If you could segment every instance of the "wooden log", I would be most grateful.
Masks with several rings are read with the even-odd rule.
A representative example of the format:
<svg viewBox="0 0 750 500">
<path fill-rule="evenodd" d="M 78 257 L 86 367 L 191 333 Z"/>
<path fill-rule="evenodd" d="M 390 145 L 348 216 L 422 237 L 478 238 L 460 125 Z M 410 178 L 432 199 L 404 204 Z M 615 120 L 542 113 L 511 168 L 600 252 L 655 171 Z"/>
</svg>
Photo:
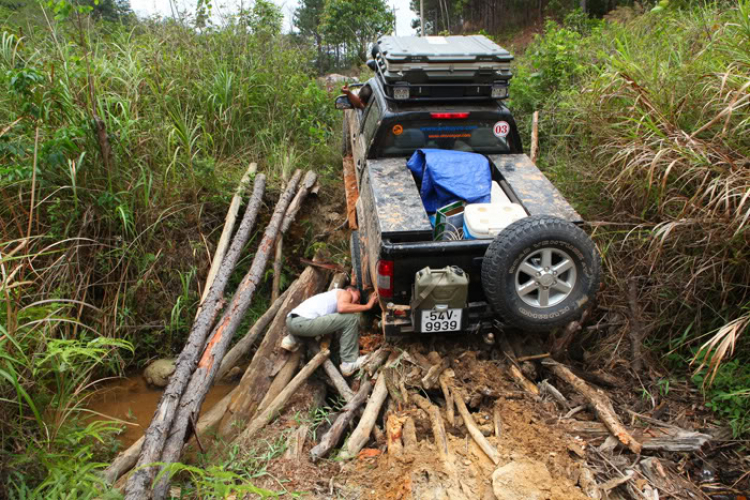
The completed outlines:
<svg viewBox="0 0 750 500">
<path fill-rule="evenodd" d="M 138 500 L 146 495 L 146 490 L 150 485 L 155 471 L 154 467 L 144 467 L 158 461 L 174 419 L 179 401 L 189 382 L 214 322 L 216 312 L 220 306 L 225 288 L 255 223 L 265 187 L 265 175 L 257 175 L 252 196 L 249 201 L 241 223 L 226 255 L 220 271 L 216 276 L 202 304 L 201 310 L 195 319 L 186 343 L 176 362 L 176 367 L 155 411 L 154 416 L 146 432 L 137 464 L 139 469 L 128 479 L 126 499 Z"/>
<path fill-rule="evenodd" d="M 356 394 L 351 389 L 343 376 L 339 370 L 329 358 L 323 363 L 323 368 L 334 388 L 343 398 L 347 403 L 352 401 Z M 308 348 L 314 355 L 321 349 L 316 340 L 310 339 L 305 341 Z"/>
<path fill-rule="evenodd" d="M 498 465 L 500 461 L 500 456 L 497 450 L 493 445 L 489 443 L 475 423 L 464 401 L 463 395 L 455 386 L 451 386 L 451 390 L 454 395 L 454 403 L 469 433 L 485 454 L 492 460 L 495 465 Z"/>
<path fill-rule="evenodd" d="M 298 463 L 302 461 L 304 447 L 310 428 L 308 424 L 303 424 L 293 432 L 287 442 L 287 449 L 284 454 L 284 458 Z"/>
<path fill-rule="evenodd" d="M 298 191 L 286 210 L 282 224 L 280 234 L 275 243 L 275 256 L 273 268 L 272 295 L 272 301 L 274 301 L 279 297 L 280 281 L 282 273 L 283 249 L 283 236 L 294 221 L 305 199 L 312 189 L 317 180 L 317 174 L 312 171 L 308 171 L 300 185 Z"/>
<path fill-rule="evenodd" d="M 404 447 L 402 440 L 403 425 L 404 425 L 406 418 L 398 416 L 392 413 L 387 416 L 386 423 L 387 449 L 389 456 L 399 457 L 403 455 Z"/>
<path fill-rule="evenodd" d="M 498 438 L 501 436 L 502 430 L 502 420 L 500 412 L 500 409 L 496 406 L 493 411 L 493 429 L 495 437 Z"/>
<path fill-rule="evenodd" d="M 382 406 L 386 399 L 388 394 L 385 382 L 385 378 L 381 376 L 377 380 L 372 394 L 365 408 L 361 418 L 357 426 L 348 439 L 346 449 L 344 454 L 344 458 L 353 458 L 357 456 L 360 451 L 368 441 L 378 415 Z"/>
<path fill-rule="evenodd" d="M 414 420 L 412 417 L 407 415 L 403 427 L 402 437 L 404 448 L 404 453 L 408 455 L 416 452 L 418 446 L 418 442 Z"/>
<path fill-rule="evenodd" d="M 239 437 L 240 444 L 246 444 L 268 423 L 272 420 L 283 407 L 289 399 L 310 376 L 330 355 L 330 351 L 326 349 L 316 354 L 279 394 L 263 411 L 259 413 L 241 434 Z"/>
<path fill-rule="evenodd" d="M 650 427 L 647 433 L 640 429 L 628 430 L 642 446 L 643 451 L 690 452 L 699 452 L 712 438 L 708 435 L 671 426 L 658 428 Z M 598 422 L 590 422 L 573 420 L 569 421 L 562 420 L 563 424 L 569 434 L 592 440 L 612 436 L 605 424 Z"/>
<path fill-rule="evenodd" d="M 220 380 L 224 378 L 229 371 L 236 366 L 240 361 L 251 349 L 258 338 L 275 317 L 282 305 L 294 283 L 266 310 L 266 311 L 253 325 L 245 336 L 236 343 L 225 355 L 218 372 L 216 376 L 216 380 Z"/>
<path fill-rule="evenodd" d="M 453 396 L 450 386 L 450 380 L 453 376 L 453 369 L 447 369 L 440 374 L 439 379 L 440 386 L 446 401 L 446 419 L 451 426 L 455 425 L 455 420 Z"/>
<path fill-rule="evenodd" d="M 565 409 L 569 409 L 570 405 L 564 395 L 547 380 L 545 378 L 539 385 L 540 391 L 543 393 L 548 394 L 556 401 Z"/>
<path fill-rule="evenodd" d="M 221 267 L 229 245 L 239 211 L 243 195 L 247 189 L 251 178 L 256 172 L 257 166 L 253 161 L 248 167 L 235 191 L 226 215 L 223 230 L 218 244 L 214 253 L 210 269 L 206 280 L 201 298 L 201 304 L 205 300 L 217 274 Z M 196 316 L 200 311 L 200 304 Z"/>
<path fill-rule="evenodd" d="M 633 437 L 620 421 L 615 412 L 609 399 L 603 392 L 596 390 L 588 385 L 581 379 L 575 375 L 565 366 L 551 360 L 544 361 L 544 366 L 550 368 L 557 377 L 569 384 L 584 397 L 594 409 L 598 417 L 605 425 L 614 436 L 634 453 L 641 454 L 642 444 L 636 441 Z"/>
<path fill-rule="evenodd" d="M 225 440 L 230 441 L 238 431 L 238 422 L 250 420 L 256 412 L 257 407 L 267 392 L 273 380 L 272 371 L 278 360 L 286 352 L 277 347 L 284 333 L 287 314 L 301 302 L 307 298 L 323 290 L 328 280 L 325 272 L 313 267 L 307 267 L 302 273 L 294 286 L 289 288 L 289 294 L 268 329 L 251 362 L 244 374 L 239 384 L 240 390 L 236 392 L 219 426 L 219 433 Z"/>
<path fill-rule="evenodd" d="M 539 142 L 538 137 L 539 128 L 538 130 L 539 120 L 539 111 L 536 111 L 533 113 L 532 126 L 531 146 L 530 153 L 530 158 L 533 164 L 537 161 L 538 157 L 538 144 Z"/>
<path fill-rule="evenodd" d="M 206 344 L 203 354 L 183 394 L 180 395 L 180 401 L 161 454 L 161 463 L 170 464 L 179 460 L 189 427 L 188 423 L 192 420 L 196 420 L 206 395 L 211 386 L 232 339 L 252 301 L 255 291 L 265 272 L 273 245 L 281 228 L 283 218 L 302 172 L 298 171 L 293 177 L 286 189 L 281 195 L 259 245 L 250 268 L 238 286 L 226 311 L 214 329 Z M 166 496 L 169 484 L 169 477 L 166 474 L 154 489 L 153 498 L 160 500 Z M 140 483 L 134 483 L 128 490 L 128 496 L 139 494 L 133 500 L 141 497 L 145 490 L 141 490 Z"/>
<path fill-rule="evenodd" d="M 387 360 L 391 353 L 390 349 L 383 347 L 381 347 L 371 355 L 369 359 L 362 365 L 362 370 L 366 373 L 371 377 L 372 377 L 380 366 Z"/>
<path fill-rule="evenodd" d="M 508 368 L 508 372 L 511 376 L 523 390 L 530 393 L 534 395 L 539 395 L 540 393 L 539 388 L 532 382 L 526 378 L 518 367 L 512 361 Z"/>
<path fill-rule="evenodd" d="M 386 366 L 380 373 L 385 379 L 387 389 L 392 402 L 398 406 L 398 411 L 401 411 L 406 402 L 405 398 L 405 394 L 400 387 L 402 380 L 395 368 L 391 366 Z"/>
<path fill-rule="evenodd" d="M 275 246 L 275 250 L 274 261 L 272 271 L 273 275 L 271 301 L 275 302 L 279 296 L 281 279 L 283 268 L 283 238 L 279 238 Z"/>
<path fill-rule="evenodd" d="M 539 354 L 524 356 L 517 358 L 517 362 L 521 363 L 527 361 L 531 361 L 538 360 L 550 357 L 552 355 L 551 354 L 547 352 L 548 353 L 543 353 Z"/>
<path fill-rule="evenodd" d="M 365 402 L 373 387 L 372 381 L 368 380 L 361 385 L 359 390 L 355 396 L 342 410 L 336 418 L 332 426 L 322 437 L 319 443 L 310 452 L 313 462 L 325 457 L 340 443 L 345 431 L 356 415 L 359 408 Z"/>
<path fill-rule="evenodd" d="M 413 393 L 410 397 L 417 405 L 429 415 L 435 440 L 435 444 L 441 459 L 446 467 L 452 470 L 453 466 L 449 450 L 447 436 L 444 424 L 438 408 L 423 397 Z"/>
<path fill-rule="evenodd" d="M 437 364 L 432 365 L 425 375 L 423 376 L 421 381 L 423 386 L 425 390 L 431 390 L 439 384 L 438 380 L 440 376 L 450 365 L 450 361 L 446 358 L 447 359 L 443 359 Z"/>
<path fill-rule="evenodd" d="M 290 382 L 297 372 L 302 356 L 302 350 L 298 349 L 297 351 L 289 354 L 288 358 L 280 370 L 276 375 L 267 392 L 263 399 L 258 406 L 258 412 L 263 412 L 269 403 L 273 401 Z"/>
</svg>

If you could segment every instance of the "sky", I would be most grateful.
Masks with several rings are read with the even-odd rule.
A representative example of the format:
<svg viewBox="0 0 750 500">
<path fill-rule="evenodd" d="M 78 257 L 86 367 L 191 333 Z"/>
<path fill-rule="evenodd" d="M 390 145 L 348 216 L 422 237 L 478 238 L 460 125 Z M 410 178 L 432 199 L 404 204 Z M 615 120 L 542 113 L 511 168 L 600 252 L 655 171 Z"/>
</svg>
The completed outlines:
<svg viewBox="0 0 750 500">
<path fill-rule="evenodd" d="M 396 9 L 396 31 L 399 36 L 415 34 L 410 26 L 412 18 L 417 16 L 409 9 L 410 0 L 386 0 L 391 7 Z M 136 13 L 143 16 L 158 15 L 167 16 L 171 14 L 169 0 L 130 0 L 131 6 Z M 272 0 L 281 7 L 285 17 L 284 24 L 284 31 L 290 31 L 293 13 L 298 4 L 298 0 Z M 214 10 L 222 14 L 228 14 L 237 9 L 241 0 L 213 0 Z M 175 0 L 175 3 L 181 11 L 186 10 L 193 10 L 196 0 Z M 253 0 L 244 0 L 247 4 Z"/>
</svg>

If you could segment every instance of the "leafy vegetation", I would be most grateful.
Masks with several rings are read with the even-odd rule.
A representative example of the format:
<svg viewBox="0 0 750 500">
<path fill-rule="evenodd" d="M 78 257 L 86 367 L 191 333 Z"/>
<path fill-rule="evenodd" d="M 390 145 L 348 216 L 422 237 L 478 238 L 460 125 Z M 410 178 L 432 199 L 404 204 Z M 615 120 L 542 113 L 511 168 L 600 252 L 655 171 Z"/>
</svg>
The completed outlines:
<svg viewBox="0 0 750 500">
<path fill-rule="evenodd" d="M 662 5 L 643 15 L 635 9 L 620 9 L 607 21 L 582 21 L 579 14 L 570 15 L 563 26 L 551 22 L 527 50 L 513 82 L 511 103 L 521 117 L 540 110 L 541 163 L 595 227 L 593 232 L 606 259 L 608 282 L 601 299 L 621 308 L 630 280 L 635 280 L 650 323 L 658 325 L 649 338 L 654 349 L 693 355 L 695 371 L 705 377 L 708 402 L 718 408 L 746 409 L 748 393 L 740 387 L 716 389 L 732 370 L 719 364 L 733 353 L 740 359 L 748 359 L 749 248 L 750 181 L 747 159 L 750 155 L 750 43 L 750 2 L 744 1 L 700 7 Z M 627 308 L 616 312 L 627 317 Z M 735 427 L 747 430 L 746 423 Z"/>
<path fill-rule="evenodd" d="M 255 160 L 270 177 L 271 195 L 294 168 L 314 168 L 324 177 L 336 158 L 334 123 L 338 118 L 326 93 L 315 84 L 310 53 L 280 32 L 282 15 L 272 3 L 259 0 L 221 27 L 206 25 L 198 31 L 185 22 L 136 20 L 123 2 L 74 2 L 59 0 L 42 4 L 18 0 L 0 8 L 0 154 L 0 482 L 15 497 L 107 497 L 97 473 L 111 457 L 117 425 L 87 421 L 84 403 L 97 381 L 154 356 L 178 352 L 195 310 L 206 262 L 233 189 L 248 163 Z M 245 254 L 252 259 L 253 242 Z"/>
</svg>

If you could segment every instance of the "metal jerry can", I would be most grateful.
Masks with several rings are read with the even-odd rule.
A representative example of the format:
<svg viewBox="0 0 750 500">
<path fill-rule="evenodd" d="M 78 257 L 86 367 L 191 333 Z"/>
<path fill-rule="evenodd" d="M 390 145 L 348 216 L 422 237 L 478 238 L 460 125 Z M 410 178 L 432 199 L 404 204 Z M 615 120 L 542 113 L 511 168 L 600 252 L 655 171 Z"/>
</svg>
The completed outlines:
<svg viewBox="0 0 750 500">
<path fill-rule="evenodd" d="M 462 329 L 463 310 L 466 305 L 468 294 L 469 277 L 461 268 L 454 266 L 449 266 L 441 269 L 432 269 L 427 267 L 417 272 L 415 278 L 414 293 L 412 303 L 412 312 L 416 330 L 425 333 L 432 333 L 458 331 Z"/>
</svg>

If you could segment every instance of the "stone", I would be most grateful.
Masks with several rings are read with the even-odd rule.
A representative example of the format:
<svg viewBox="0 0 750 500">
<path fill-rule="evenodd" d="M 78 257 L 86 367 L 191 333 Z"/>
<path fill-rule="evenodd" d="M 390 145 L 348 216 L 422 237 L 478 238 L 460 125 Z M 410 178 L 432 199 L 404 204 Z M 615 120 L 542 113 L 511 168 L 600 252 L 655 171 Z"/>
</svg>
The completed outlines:
<svg viewBox="0 0 750 500">
<path fill-rule="evenodd" d="M 175 359 L 159 359 L 150 364 L 144 371 L 143 375 L 146 381 L 151 385 L 158 387 L 166 387 L 170 377 L 176 368 Z"/>
<path fill-rule="evenodd" d="M 551 498 L 561 498 L 551 495 L 551 490 L 554 482 L 548 470 L 544 464 L 539 462 L 523 458 L 512 461 L 496 469 L 492 476 L 492 487 L 497 500 L 545 500 Z"/>
</svg>

